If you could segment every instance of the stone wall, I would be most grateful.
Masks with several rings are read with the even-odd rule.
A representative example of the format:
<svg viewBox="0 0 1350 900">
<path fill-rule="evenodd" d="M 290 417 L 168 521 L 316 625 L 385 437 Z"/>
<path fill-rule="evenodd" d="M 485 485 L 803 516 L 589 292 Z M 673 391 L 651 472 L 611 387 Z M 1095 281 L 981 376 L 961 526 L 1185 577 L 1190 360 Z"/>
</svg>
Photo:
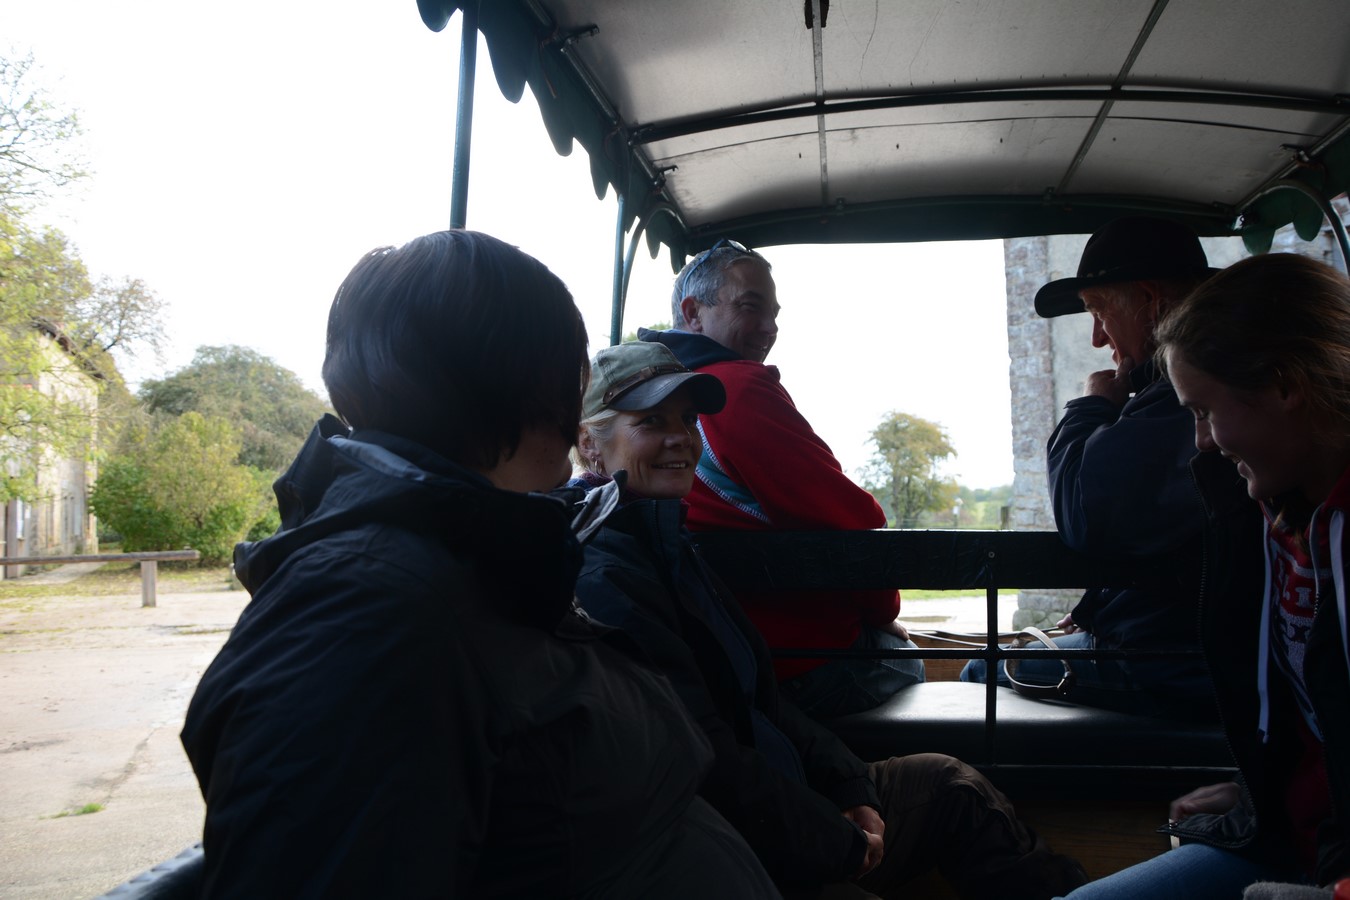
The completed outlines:
<svg viewBox="0 0 1350 900">
<path fill-rule="evenodd" d="M 1087 236 L 1044 236 L 1004 240 L 1006 290 L 1008 298 L 1008 334 L 1012 396 L 1012 423 L 1014 462 L 1014 478 L 1009 527 L 1020 530 L 1054 531 L 1055 525 L 1047 488 L 1046 442 L 1059 417 L 1062 390 L 1057 387 L 1071 367 L 1056 359 L 1056 349 L 1085 345 L 1090 349 L 1090 334 L 1078 342 L 1058 334 L 1062 320 L 1086 319 L 1078 315 L 1051 321 L 1037 316 L 1033 304 L 1035 293 L 1047 281 L 1063 276 L 1065 256 L 1079 251 Z M 1076 592 L 1020 590 L 1018 611 L 1014 614 L 1013 627 L 1053 624 L 1077 598 Z M 1069 275 L 1077 270 L 1075 257 Z"/>
<path fill-rule="evenodd" d="M 1049 237 L 1032 237 L 1004 241 L 1007 296 L 1007 318 L 1013 429 L 1014 481 L 1009 526 L 1018 530 L 1054 530 L 1054 524 L 1045 490 L 1046 465 L 1043 434 L 1048 434 L 1056 419 L 1052 384 L 1053 374 L 1052 347 L 1047 321 L 1036 316 L 1031 302 L 1044 277 Z"/>
</svg>

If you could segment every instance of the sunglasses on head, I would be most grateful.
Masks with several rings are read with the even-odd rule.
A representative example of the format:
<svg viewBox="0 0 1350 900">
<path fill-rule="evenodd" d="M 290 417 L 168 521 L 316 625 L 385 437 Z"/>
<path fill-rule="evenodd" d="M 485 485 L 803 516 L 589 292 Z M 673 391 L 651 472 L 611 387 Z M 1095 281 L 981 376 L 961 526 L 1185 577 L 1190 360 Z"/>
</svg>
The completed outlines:
<svg viewBox="0 0 1350 900">
<path fill-rule="evenodd" d="M 737 241 L 726 238 L 722 238 L 700 256 L 694 264 L 686 273 L 681 283 L 681 293 L 685 294 L 687 285 L 696 272 L 719 250 L 726 248 L 741 254 L 746 255 L 753 253 L 749 248 Z"/>
</svg>

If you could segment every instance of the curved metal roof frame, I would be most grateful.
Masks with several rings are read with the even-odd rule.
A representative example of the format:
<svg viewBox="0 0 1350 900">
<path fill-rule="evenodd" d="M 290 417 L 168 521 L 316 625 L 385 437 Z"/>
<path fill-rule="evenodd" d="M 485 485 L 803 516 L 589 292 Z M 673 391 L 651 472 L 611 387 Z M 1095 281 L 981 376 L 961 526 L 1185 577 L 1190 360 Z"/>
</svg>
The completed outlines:
<svg viewBox="0 0 1350 900">
<path fill-rule="evenodd" d="M 653 256 L 666 243 L 673 264 L 726 235 L 753 245 L 1000 238 L 1057 233 L 1088 233 L 1126 211 L 1174 217 L 1209 235 L 1241 233 L 1255 251 L 1266 248 L 1275 229 L 1292 221 L 1302 234 L 1315 233 L 1331 198 L 1350 188 L 1350 27 L 1341 0 L 1235 0 L 1218 6 L 1191 0 L 1012 0 L 982 9 L 952 0 L 897 0 L 883 4 L 806 0 L 805 7 L 755 0 L 676 4 L 663 0 L 492 0 L 418 0 L 425 23 L 439 31 L 457 9 L 475 11 L 503 95 L 517 101 L 529 84 L 557 152 L 567 154 L 578 141 L 587 152 L 598 198 L 612 185 L 621 199 L 621 232 L 641 222 Z"/>
</svg>

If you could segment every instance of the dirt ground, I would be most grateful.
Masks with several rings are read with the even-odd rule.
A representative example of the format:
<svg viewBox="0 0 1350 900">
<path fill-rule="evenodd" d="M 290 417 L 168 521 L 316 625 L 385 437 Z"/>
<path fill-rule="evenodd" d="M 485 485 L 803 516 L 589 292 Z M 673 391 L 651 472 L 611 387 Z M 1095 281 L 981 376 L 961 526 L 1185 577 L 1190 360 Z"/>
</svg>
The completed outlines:
<svg viewBox="0 0 1350 900">
<path fill-rule="evenodd" d="M 248 599 L 246 591 L 226 589 L 223 578 L 214 585 L 188 584 L 183 591 L 161 571 L 157 607 L 142 609 L 138 578 L 127 578 L 127 592 L 79 596 L 83 580 L 69 582 L 70 594 L 10 597 L 0 591 L 0 614 L 0 897 L 30 900 L 93 898 L 199 840 L 204 808 L 196 782 L 178 739 L 185 711 L 199 677 L 218 650 Z M 18 583 L 67 578 L 75 567 L 64 567 L 63 575 L 29 576 Z"/>
</svg>

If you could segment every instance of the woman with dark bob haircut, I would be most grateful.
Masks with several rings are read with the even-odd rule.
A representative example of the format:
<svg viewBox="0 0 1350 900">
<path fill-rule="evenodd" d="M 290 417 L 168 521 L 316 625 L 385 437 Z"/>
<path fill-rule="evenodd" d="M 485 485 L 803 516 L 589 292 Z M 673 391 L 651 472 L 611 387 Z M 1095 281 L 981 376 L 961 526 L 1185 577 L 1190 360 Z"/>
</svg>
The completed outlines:
<svg viewBox="0 0 1350 900">
<path fill-rule="evenodd" d="M 366 254 L 339 288 L 330 312 L 323 374 L 339 419 L 325 416 L 275 487 L 284 523 L 275 537 L 235 548 L 236 572 L 253 597 L 220 653 L 203 676 L 188 712 L 183 738 L 207 803 L 205 830 L 206 897 L 775 897 L 772 884 L 741 837 L 696 794 L 712 751 L 665 680 L 632 660 L 628 643 L 579 612 L 572 595 L 582 553 L 572 529 L 574 497 L 552 491 L 566 479 L 588 370 L 584 324 L 565 286 L 538 261 L 488 235 L 448 230 Z"/>
<path fill-rule="evenodd" d="M 1191 466 L 1208 511 L 1206 583 L 1201 591 L 1201 637 L 1225 730 L 1240 773 L 1235 781 L 1199 788 L 1171 803 L 1169 831 L 1183 842 L 1179 848 L 1073 892 L 1071 898 L 1239 897 L 1250 884 L 1264 882 L 1251 896 L 1305 896 L 1311 887 L 1283 889 L 1264 881 L 1326 886 L 1350 877 L 1350 638 L 1347 624 L 1350 539 L 1344 526 L 1350 507 L 1350 280 L 1330 267 L 1299 255 L 1274 254 L 1243 260 L 1208 280 L 1163 320 L 1157 332 L 1158 356 L 1182 403 L 1195 414 L 1197 455 Z M 1214 500 L 1224 496 L 1219 454 L 1232 460 L 1258 506 Z"/>
</svg>

